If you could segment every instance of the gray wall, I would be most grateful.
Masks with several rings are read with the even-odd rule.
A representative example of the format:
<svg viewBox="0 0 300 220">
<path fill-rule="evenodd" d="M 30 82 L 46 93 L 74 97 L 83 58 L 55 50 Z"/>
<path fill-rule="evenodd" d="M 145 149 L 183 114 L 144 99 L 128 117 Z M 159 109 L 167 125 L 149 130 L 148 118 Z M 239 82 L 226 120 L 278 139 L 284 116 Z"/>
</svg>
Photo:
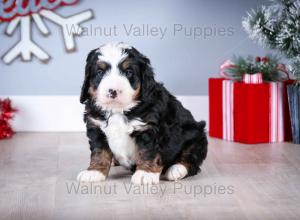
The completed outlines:
<svg viewBox="0 0 300 220">
<path fill-rule="evenodd" d="M 144 0 L 119 1 L 115 0 L 82 0 L 77 6 L 64 7 L 57 10 L 60 14 L 69 15 L 90 8 L 94 10 L 95 18 L 83 24 L 89 31 L 96 28 L 108 29 L 115 24 L 117 32 L 107 36 L 98 32 L 92 35 L 85 32 L 83 37 L 77 38 L 77 51 L 73 53 L 65 53 L 64 47 L 59 27 L 47 21 L 46 22 L 52 34 L 46 38 L 34 28 L 34 40 L 51 55 L 52 59 L 48 64 L 44 64 L 35 58 L 32 62 L 24 63 L 17 59 L 10 65 L 5 65 L 1 60 L 0 67 L 0 95 L 78 95 L 83 78 L 85 59 L 88 52 L 92 49 L 106 42 L 113 41 L 123 41 L 134 46 L 150 58 L 156 73 L 157 80 L 164 82 L 167 88 L 177 95 L 206 95 L 208 85 L 207 81 L 208 77 L 217 76 L 219 64 L 234 54 L 248 55 L 246 54 L 263 55 L 267 52 L 260 48 L 247 37 L 241 26 L 241 20 L 247 10 L 267 2 L 260 0 L 189 0 L 177 0 L 167 0 L 163 1 L 155 0 L 148 1 Z M 141 36 L 127 35 L 124 28 L 124 24 L 128 29 L 131 24 L 135 26 L 148 25 L 155 27 L 166 29 L 166 33 L 164 37 L 160 35 L 154 36 Z M 1 33 L 0 40 L 0 53 L 1 57 L 18 39 L 19 32 L 17 32 L 10 38 Z M 209 36 L 204 36 L 204 32 L 198 36 L 185 36 L 184 31 L 177 31 L 174 35 L 174 24 L 179 24 L 188 29 L 198 27 L 198 31 L 206 32 Z M 0 33 L 4 32 L 6 24 L 0 24 Z"/>
</svg>

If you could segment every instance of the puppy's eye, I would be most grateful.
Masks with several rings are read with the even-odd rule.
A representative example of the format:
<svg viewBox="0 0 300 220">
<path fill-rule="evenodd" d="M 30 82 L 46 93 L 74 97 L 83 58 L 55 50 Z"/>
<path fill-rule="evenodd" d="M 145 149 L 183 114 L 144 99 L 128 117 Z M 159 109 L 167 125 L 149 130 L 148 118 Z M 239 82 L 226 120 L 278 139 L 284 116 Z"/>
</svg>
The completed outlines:
<svg viewBox="0 0 300 220">
<path fill-rule="evenodd" d="M 102 75 L 104 72 L 102 69 L 98 68 L 97 70 L 97 74 Z"/>
<path fill-rule="evenodd" d="M 125 73 L 127 77 L 132 77 L 133 73 L 133 70 L 131 69 L 127 69 L 126 68 Z"/>
</svg>

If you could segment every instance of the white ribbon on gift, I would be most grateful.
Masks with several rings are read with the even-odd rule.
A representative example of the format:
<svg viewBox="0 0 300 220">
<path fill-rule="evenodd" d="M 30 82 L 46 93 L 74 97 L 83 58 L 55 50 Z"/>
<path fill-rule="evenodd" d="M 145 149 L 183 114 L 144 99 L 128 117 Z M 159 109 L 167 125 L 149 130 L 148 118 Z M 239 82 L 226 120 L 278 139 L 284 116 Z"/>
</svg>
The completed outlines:
<svg viewBox="0 0 300 220">
<path fill-rule="evenodd" d="M 231 141 L 234 141 L 234 93 L 233 95 L 234 87 L 234 82 L 230 80 L 223 80 L 222 83 L 222 93 L 223 121 L 223 139 Z"/>
<path fill-rule="evenodd" d="M 243 82 L 247 84 L 258 84 L 263 83 L 263 78 L 261 73 L 249 74 L 245 73 L 243 76 Z"/>
<path fill-rule="evenodd" d="M 283 84 L 281 83 L 271 82 L 270 85 L 270 135 L 269 133 L 270 142 L 283 142 L 284 140 L 284 123 L 283 94 Z"/>
</svg>

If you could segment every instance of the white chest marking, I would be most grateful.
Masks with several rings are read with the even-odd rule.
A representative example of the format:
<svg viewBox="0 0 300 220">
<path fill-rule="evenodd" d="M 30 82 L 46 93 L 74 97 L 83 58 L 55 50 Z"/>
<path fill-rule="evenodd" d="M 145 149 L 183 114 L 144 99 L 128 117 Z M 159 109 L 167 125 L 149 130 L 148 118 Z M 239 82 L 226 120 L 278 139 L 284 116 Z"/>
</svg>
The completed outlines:
<svg viewBox="0 0 300 220">
<path fill-rule="evenodd" d="M 92 122 L 101 128 L 101 129 L 105 134 L 107 138 L 109 146 L 116 159 L 118 160 L 120 164 L 126 167 L 130 167 L 135 164 L 137 147 L 134 139 L 130 135 L 133 131 L 146 129 L 145 123 L 139 120 L 132 120 L 128 122 L 125 118 L 123 114 L 119 113 L 115 113 L 109 117 L 108 121 L 102 121 L 91 119 Z"/>
</svg>

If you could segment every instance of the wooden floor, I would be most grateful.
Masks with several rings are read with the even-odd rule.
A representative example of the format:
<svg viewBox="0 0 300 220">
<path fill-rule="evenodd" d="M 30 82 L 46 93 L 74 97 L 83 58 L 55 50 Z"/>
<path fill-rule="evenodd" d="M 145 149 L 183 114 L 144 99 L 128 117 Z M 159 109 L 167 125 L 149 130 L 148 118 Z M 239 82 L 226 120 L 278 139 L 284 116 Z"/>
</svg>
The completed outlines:
<svg viewBox="0 0 300 220">
<path fill-rule="evenodd" d="M 130 173 L 121 167 L 113 167 L 106 182 L 98 184 L 78 184 L 75 179 L 78 172 L 87 167 L 89 158 L 89 151 L 86 138 L 84 133 L 20 133 L 10 140 L 0 141 L 0 219 L 37 219 L 41 220 L 52 219 L 196 219 L 281 219 L 300 219 L 300 146 L 287 143 L 281 144 L 245 145 L 210 139 L 208 157 L 202 168 L 202 172 L 196 176 L 188 178 L 176 183 L 163 181 L 158 186 L 146 187 L 133 187 L 130 183 Z"/>
</svg>

